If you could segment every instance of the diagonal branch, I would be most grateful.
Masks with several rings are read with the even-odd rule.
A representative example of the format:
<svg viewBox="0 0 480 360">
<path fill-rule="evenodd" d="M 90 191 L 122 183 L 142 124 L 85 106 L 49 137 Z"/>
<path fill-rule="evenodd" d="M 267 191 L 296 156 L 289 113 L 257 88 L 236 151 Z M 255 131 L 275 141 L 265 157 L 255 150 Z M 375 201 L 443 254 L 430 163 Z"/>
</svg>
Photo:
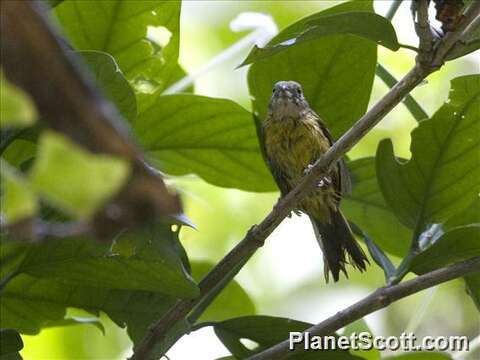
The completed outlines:
<svg viewBox="0 0 480 360">
<path fill-rule="evenodd" d="M 294 208 L 296 204 L 314 189 L 319 179 L 327 174 L 329 169 L 349 150 L 356 144 L 388 113 L 403 100 L 405 96 L 427 77 L 431 73 L 439 69 L 443 62 L 447 53 L 465 34 L 464 30 L 475 18 L 480 13 L 480 9 L 475 5 L 480 2 L 473 2 L 461 28 L 451 33 L 439 42 L 438 46 L 430 58 L 434 58 L 438 62 L 422 63 L 418 62 L 387 94 L 364 115 L 316 162 L 309 172 L 293 190 L 285 196 L 281 198 L 264 220 L 260 224 L 253 226 L 242 240 L 214 267 L 200 283 L 200 297 L 193 300 L 179 300 L 175 305 L 150 327 L 144 338 L 134 350 L 132 360 L 149 359 L 156 344 L 164 341 L 170 328 L 188 315 L 195 305 L 204 300 L 212 290 L 217 291 L 219 283 L 226 283 L 225 279 L 232 279 L 241 269 L 240 263 L 245 264 L 271 233 Z"/>
<path fill-rule="evenodd" d="M 380 288 L 365 298 L 316 325 L 305 330 L 303 334 L 307 333 L 311 336 L 323 336 L 330 335 L 341 328 L 365 316 L 385 307 L 398 300 L 423 290 L 447 281 L 480 271 L 480 257 L 476 257 L 471 259 L 452 265 L 441 268 L 396 285 Z M 299 347 L 294 350 L 289 349 L 290 344 L 288 339 L 248 358 L 250 360 L 282 359 L 294 354 L 303 349 Z"/>
<path fill-rule="evenodd" d="M 119 228 L 131 225 L 141 224 L 151 216 L 170 215 L 181 213 L 179 198 L 168 191 L 161 177 L 146 165 L 140 150 L 129 136 L 127 127 L 114 107 L 96 91 L 77 65 L 76 60 L 63 49 L 55 32 L 49 24 L 41 2 L 35 1 L 1 1 L 1 25 L 0 62 L 8 78 L 25 90 L 31 95 L 40 114 L 40 120 L 46 126 L 62 133 L 93 152 L 111 154 L 129 160 L 132 165 L 131 176 L 122 190 L 94 219 L 94 233 L 102 237 L 108 237 Z"/>
</svg>

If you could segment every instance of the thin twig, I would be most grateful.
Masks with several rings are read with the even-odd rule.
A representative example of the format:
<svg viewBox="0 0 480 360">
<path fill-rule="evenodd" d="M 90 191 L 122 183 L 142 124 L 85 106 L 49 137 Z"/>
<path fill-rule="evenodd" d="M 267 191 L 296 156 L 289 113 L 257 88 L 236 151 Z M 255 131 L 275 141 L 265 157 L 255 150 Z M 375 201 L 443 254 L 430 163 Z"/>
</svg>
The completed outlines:
<svg viewBox="0 0 480 360">
<path fill-rule="evenodd" d="M 330 335 L 341 328 L 361 318 L 378 310 L 386 307 L 393 302 L 423 290 L 437 285 L 447 281 L 480 271 L 480 257 L 476 257 L 471 259 L 452 265 L 441 268 L 396 285 L 380 288 L 368 296 L 318 324 L 306 329 L 303 334 L 307 333 L 311 336 L 323 336 Z M 294 350 L 289 349 L 289 340 L 285 340 L 278 344 L 248 358 L 250 360 L 284 359 L 303 349 L 299 346 Z"/>
<path fill-rule="evenodd" d="M 415 28 L 417 35 L 419 39 L 419 54 L 417 57 L 417 61 L 421 64 L 429 64 L 433 55 L 434 37 L 430 26 L 428 12 L 429 4 L 429 0 L 418 0 L 416 4 L 416 10 L 414 13 L 415 19 Z"/>
<path fill-rule="evenodd" d="M 226 276 L 233 277 L 242 267 L 237 265 L 251 257 L 256 250 L 263 245 L 264 241 L 281 222 L 295 207 L 298 202 L 314 189 L 319 179 L 327 174 L 329 169 L 349 150 L 361 139 L 412 90 L 431 73 L 438 70 L 439 66 L 418 62 L 377 104 L 376 104 L 349 129 L 314 165 L 295 188 L 285 196 L 281 198 L 264 220 L 259 224 L 251 228 L 242 241 L 237 244 L 206 276 L 200 283 L 200 297 L 192 300 L 180 300 L 156 322 L 150 327 L 142 341 L 135 347 L 132 359 L 139 360 L 149 359 L 155 345 L 164 340 L 170 328 L 181 319 L 186 317 L 196 304 L 202 301 Z M 436 50 L 443 51 L 444 47 L 451 47 L 456 43 L 444 43 L 443 39 Z M 463 28 L 457 31 L 463 31 L 468 24 L 464 24 Z M 470 22 L 473 18 L 468 18 L 465 22 Z M 460 36 L 453 35 L 458 40 Z M 236 272 L 231 270 L 237 268 Z"/>
</svg>

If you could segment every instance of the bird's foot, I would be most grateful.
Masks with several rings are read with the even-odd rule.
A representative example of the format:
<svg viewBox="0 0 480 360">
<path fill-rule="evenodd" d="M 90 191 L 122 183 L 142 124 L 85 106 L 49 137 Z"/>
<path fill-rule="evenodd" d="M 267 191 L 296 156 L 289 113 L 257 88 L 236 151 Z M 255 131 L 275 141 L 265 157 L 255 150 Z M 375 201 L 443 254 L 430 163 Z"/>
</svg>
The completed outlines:
<svg viewBox="0 0 480 360">
<path fill-rule="evenodd" d="M 326 176 L 319 180 L 318 184 L 317 182 L 317 187 L 322 188 L 328 186 L 332 184 L 332 180 L 331 177 L 327 176 Z"/>
<path fill-rule="evenodd" d="M 308 174 L 313 167 L 313 165 L 312 164 L 308 164 L 303 171 L 304 176 L 305 175 Z"/>
</svg>

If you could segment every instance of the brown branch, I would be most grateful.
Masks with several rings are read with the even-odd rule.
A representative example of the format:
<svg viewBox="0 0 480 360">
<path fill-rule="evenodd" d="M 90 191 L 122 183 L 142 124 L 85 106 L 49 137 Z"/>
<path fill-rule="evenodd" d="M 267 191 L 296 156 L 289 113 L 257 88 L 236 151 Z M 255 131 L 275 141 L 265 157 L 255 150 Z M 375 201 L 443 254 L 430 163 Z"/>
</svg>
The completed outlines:
<svg viewBox="0 0 480 360">
<path fill-rule="evenodd" d="M 431 73 L 439 69 L 446 55 L 455 42 L 451 43 L 451 37 L 444 37 L 440 42 L 434 54 L 428 58 L 440 59 L 441 63 L 421 63 L 417 58 L 417 64 L 376 104 L 349 129 L 314 165 L 295 188 L 285 196 L 281 198 L 264 220 L 260 224 L 253 226 L 243 239 L 212 269 L 200 283 L 200 297 L 192 300 L 180 300 L 156 322 L 150 327 L 142 341 L 134 349 L 134 353 L 131 359 L 140 360 L 150 359 L 150 355 L 156 343 L 162 342 L 165 338 L 169 329 L 181 319 L 185 318 L 196 304 L 200 302 L 221 282 L 227 277 L 232 279 L 243 266 L 237 266 L 252 256 L 258 248 L 262 246 L 265 240 L 287 215 L 294 209 L 296 204 L 314 189 L 319 179 L 327 174 L 329 169 L 349 150 L 356 144 L 388 113 L 403 100 L 405 96 L 427 77 Z M 463 27 L 451 33 L 452 38 L 460 41 L 462 32 L 475 17 L 470 13 L 466 20 Z M 475 4 L 473 13 L 479 13 Z"/>
<path fill-rule="evenodd" d="M 368 296 L 318 324 L 306 329 L 303 334 L 307 333 L 311 336 L 323 336 L 330 335 L 345 326 L 365 316 L 385 307 L 398 300 L 447 281 L 480 271 L 480 257 L 476 257 L 456 264 L 441 268 L 396 285 L 380 288 Z M 285 340 L 263 351 L 248 358 L 248 360 L 283 359 L 302 350 L 301 346 L 293 350 L 289 350 L 289 340 Z"/>
<path fill-rule="evenodd" d="M 146 165 L 141 152 L 130 137 L 126 124 L 113 106 L 95 91 L 88 78 L 77 65 L 76 59 L 62 48 L 59 38 L 49 24 L 41 3 L 34 1 L 1 1 L 1 52 L 0 61 L 7 77 L 25 90 L 31 95 L 40 114 L 40 120 L 46 126 L 64 134 L 83 146 L 94 152 L 111 154 L 129 160 L 132 165 L 131 177 L 122 190 L 94 219 L 94 229 L 97 235 L 107 237 L 119 227 L 140 224 L 150 217 L 155 216 L 176 214 L 182 212 L 178 196 L 169 193 L 162 179 Z"/>
</svg>

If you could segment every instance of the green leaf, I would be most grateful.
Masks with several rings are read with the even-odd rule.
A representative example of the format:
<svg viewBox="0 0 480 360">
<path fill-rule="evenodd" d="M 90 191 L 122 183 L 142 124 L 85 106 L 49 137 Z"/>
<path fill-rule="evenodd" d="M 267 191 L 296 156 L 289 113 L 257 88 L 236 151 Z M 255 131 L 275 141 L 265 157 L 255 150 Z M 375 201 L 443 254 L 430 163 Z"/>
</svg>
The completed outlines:
<svg viewBox="0 0 480 360">
<path fill-rule="evenodd" d="M 401 224 L 386 204 L 378 184 L 374 157 L 363 158 L 348 162 L 348 166 L 352 180 L 352 192 L 345 195 L 341 203 L 341 206 L 347 218 L 352 221 L 361 228 L 364 233 L 369 237 L 383 250 L 400 257 L 404 256 L 407 252 L 410 244 L 411 234 L 410 230 Z"/>
<path fill-rule="evenodd" d="M 475 274 L 464 277 L 465 280 L 468 294 L 470 295 L 473 301 L 479 312 L 480 312 L 480 274 Z"/>
<path fill-rule="evenodd" d="M 385 360 L 451 360 L 452 358 L 449 354 L 445 353 L 428 351 L 418 351 L 420 352 L 409 353 L 395 356 L 387 357 L 386 356 Z"/>
<path fill-rule="evenodd" d="M 0 199 L 1 205 L 0 207 L 1 211 L 1 217 L 2 223 L 8 224 L 12 224 L 26 218 L 33 216 L 38 210 L 38 206 L 36 197 L 30 185 L 26 179 L 5 161 L 0 160 L 0 167 L 1 191 L 2 195 Z"/>
<path fill-rule="evenodd" d="M 368 237 L 356 224 L 350 222 L 350 225 L 354 234 L 362 237 L 367 247 L 371 257 L 380 268 L 384 271 L 385 277 L 387 281 L 394 275 L 396 271 L 395 267 L 391 261 L 388 257 L 382 250 L 382 249 L 377 246 L 375 242 Z"/>
<path fill-rule="evenodd" d="M 255 314 L 256 312 L 254 303 L 242 287 L 233 279 L 212 303 L 208 307 L 199 319 L 198 322 L 207 321 L 221 321 L 229 318 Z M 201 281 L 213 267 L 213 265 L 205 262 L 197 262 L 192 262 L 192 275 L 197 282 Z"/>
<path fill-rule="evenodd" d="M 74 238 L 48 241 L 31 248 L 19 267 L 18 271 L 40 278 L 53 278 L 75 284 L 116 289 L 145 290 L 185 298 L 192 298 L 198 296 L 198 288 L 189 275 L 185 271 L 181 260 L 173 247 L 173 243 L 178 241 L 177 235 L 170 230 L 168 225 L 155 225 L 135 232 L 123 234 L 116 239 L 117 242 L 132 241 L 134 245 L 133 254 L 117 254 L 115 245 L 109 252 L 110 245 L 106 244 L 102 245 L 89 239 L 81 238 Z"/>
<path fill-rule="evenodd" d="M 177 62 L 179 49 L 179 22 L 181 2 L 165 0 L 152 1 L 146 0 L 131 1 L 125 0 L 106 0 L 93 2 L 76 0 L 65 1 L 55 8 L 55 13 L 64 31 L 76 50 L 97 50 L 107 52 L 113 56 L 129 81 L 139 78 L 155 81 L 158 86 L 163 89 L 176 80 L 179 75 Z M 147 33 L 149 27 L 158 28 L 157 32 L 161 32 L 161 43 L 155 43 L 149 40 Z"/>
<path fill-rule="evenodd" d="M 244 65 L 262 60 L 274 55 L 287 49 L 293 49 L 301 43 L 319 39 L 323 37 L 342 34 L 348 34 L 357 36 L 366 39 L 395 51 L 399 49 L 399 45 L 394 28 L 390 22 L 385 18 L 374 13 L 363 11 L 356 11 L 339 13 L 330 15 L 325 11 L 310 16 L 307 21 L 303 22 L 304 28 L 290 27 L 283 31 L 269 43 L 266 47 L 262 48 L 254 47 L 242 64 Z"/>
<path fill-rule="evenodd" d="M 90 70 L 90 74 L 93 75 L 94 85 L 100 89 L 116 106 L 118 110 L 124 118 L 130 122 L 134 121 L 136 116 L 137 110 L 135 94 L 116 63 L 114 58 L 105 52 L 97 51 L 79 51 L 78 54 L 81 55 L 82 59 L 88 66 Z"/>
<path fill-rule="evenodd" d="M 86 218 L 92 215 L 99 207 L 119 190 L 126 180 L 130 171 L 128 163 L 121 159 L 106 155 L 93 155 L 61 135 L 51 132 L 45 132 L 40 139 L 38 155 L 30 175 L 32 186 L 38 192 L 48 201 L 75 216 L 79 218 Z"/>
<path fill-rule="evenodd" d="M 471 205 L 460 212 L 449 218 L 445 224 L 445 229 L 450 229 L 461 226 L 471 224 L 480 223 L 480 198 L 478 198 L 473 201 Z"/>
<path fill-rule="evenodd" d="M 276 187 L 270 174 L 266 167 L 260 151 L 255 128 L 251 114 L 233 101 L 186 94 L 153 97 L 145 95 L 139 99 L 139 114 L 134 126 L 136 134 L 152 163 L 162 171 L 173 175 L 196 174 L 209 183 L 224 187 L 231 187 L 249 191 L 275 191 Z"/>
<path fill-rule="evenodd" d="M 21 274 L 11 281 L 2 292 L 0 326 L 18 329 L 23 334 L 36 334 L 43 328 L 55 323 L 60 323 L 65 320 L 66 308 L 70 307 L 81 308 L 91 312 L 105 311 L 120 327 L 128 326 L 128 333 L 132 339 L 138 339 L 143 335 L 149 324 L 155 320 L 175 302 L 175 298 L 156 293 L 143 291 L 117 290 L 72 284 L 61 280 L 53 279 L 41 279 L 25 274 Z"/>
<path fill-rule="evenodd" d="M 478 195 L 480 184 L 480 167 L 478 167 L 478 154 L 480 150 L 480 108 L 477 104 L 480 100 L 480 75 L 471 75 L 453 79 L 450 95 L 450 101 L 444 104 L 431 119 L 420 122 L 418 127 L 412 132 L 411 159 L 405 163 L 401 163 L 395 158 L 391 141 L 385 140 L 380 143 L 377 152 L 377 171 L 379 184 L 386 201 L 403 224 L 415 230 L 415 238 L 426 229 L 428 224 L 442 223 L 454 214 L 469 206 Z"/>
<path fill-rule="evenodd" d="M 290 332 L 300 332 L 313 325 L 307 323 L 285 318 L 265 316 L 247 316 L 228 320 L 215 324 L 214 329 L 217 336 L 233 355 L 241 360 L 274 345 L 281 341 L 288 339 Z M 337 360 L 362 359 L 351 354 L 347 351 L 336 350 L 322 351 L 316 351 L 304 352 L 291 356 L 292 359 L 300 360 L 307 359 L 333 359 Z M 248 348 L 241 342 L 246 339 L 259 345 L 253 349 Z"/>
<path fill-rule="evenodd" d="M 367 109 L 375 73 L 376 61 L 376 44 L 368 40 L 350 35 L 337 35 L 329 37 L 324 37 L 298 44 L 264 60 L 252 64 L 248 73 L 248 84 L 253 100 L 253 107 L 262 121 L 266 117 L 269 99 L 275 82 L 282 80 L 294 80 L 302 84 L 305 95 L 311 106 L 326 123 L 334 138 L 339 138 Z M 314 15 L 305 18 L 289 26 L 269 43 L 274 45 L 278 39 L 283 39 L 284 33 L 289 34 L 304 31 L 309 21 L 321 15 L 331 15 L 357 11 L 366 11 L 373 12 L 372 1 L 355 1 L 341 4 Z"/>
<path fill-rule="evenodd" d="M 422 274 L 452 263 L 465 260 L 476 256 L 480 256 L 480 224 L 473 224 L 452 229 L 444 234 L 428 248 L 416 256 L 411 263 L 411 269 L 418 274 Z"/>
<path fill-rule="evenodd" d="M 37 113 L 30 96 L 21 89 L 8 81 L 1 70 L 0 72 L 0 127 L 23 127 L 32 125 L 35 121 L 37 117 Z"/>
<path fill-rule="evenodd" d="M 19 352 L 23 347 L 23 342 L 18 332 L 12 329 L 0 329 L 0 360 L 5 360 L 22 359 Z"/>
</svg>

